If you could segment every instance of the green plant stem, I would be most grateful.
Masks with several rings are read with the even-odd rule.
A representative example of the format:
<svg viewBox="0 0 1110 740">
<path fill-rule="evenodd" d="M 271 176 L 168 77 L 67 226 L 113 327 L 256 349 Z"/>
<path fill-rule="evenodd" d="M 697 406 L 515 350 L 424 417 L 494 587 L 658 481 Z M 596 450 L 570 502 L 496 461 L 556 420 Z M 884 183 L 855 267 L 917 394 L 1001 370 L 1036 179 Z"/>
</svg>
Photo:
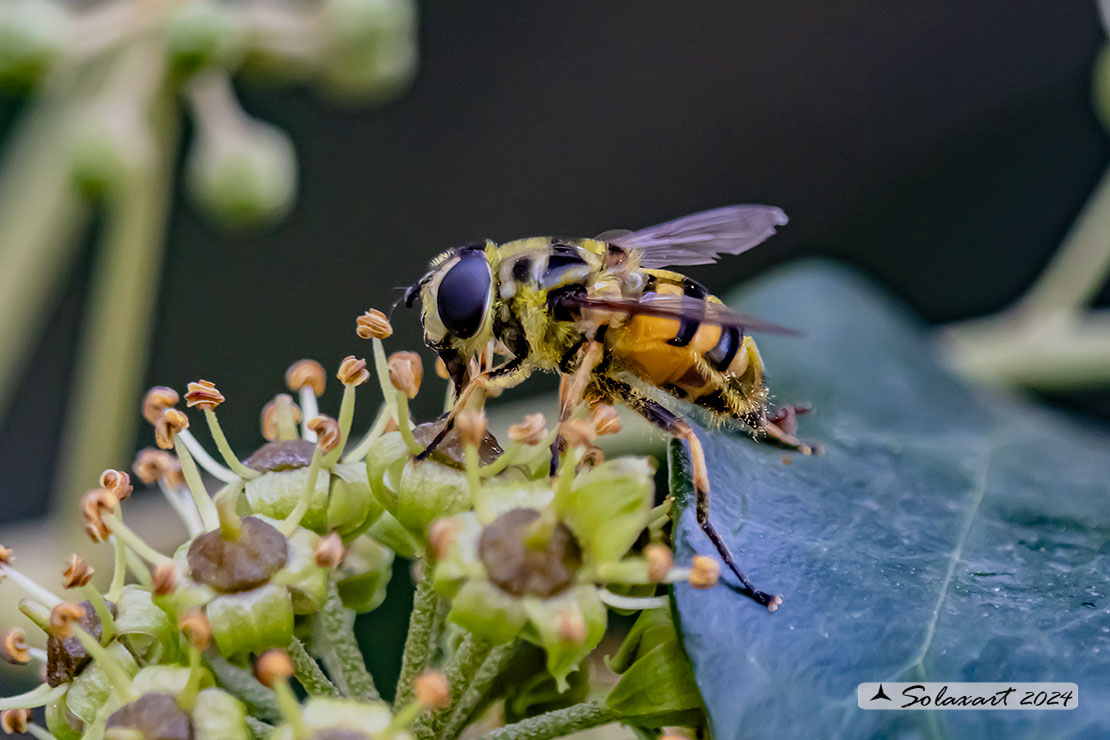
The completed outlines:
<svg viewBox="0 0 1110 740">
<path fill-rule="evenodd" d="M 4 410 L 27 359 L 32 342 L 47 321 L 49 309 L 60 294 L 59 288 L 80 243 L 78 236 L 88 220 L 88 210 L 71 177 L 70 133 L 78 112 L 103 72 L 103 65 L 90 65 L 78 69 L 64 68 L 53 73 L 8 138 L 0 170 L 0 298 L 0 314 L 6 318 L 0 324 L 0 414 Z"/>
<path fill-rule="evenodd" d="M 430 715 L 424 714 L 413 724 L 412 735 L 421 740 L 428 740 L 439 737 L 441 732 L 455 707 L 491 652 L 492 645 L 468 633 L 455 653 L 443 668 L 449 687 L 449 703 L 445 708 Z"/>
<path fill-rule="evenodd" d="M 563 736 L 586 729 L 609 723 L 617 719 L 615 714 L 600 700 L 593 700 L 543 714 L 500 728 L 482 736 L 482 740 L 545 740 Z"/>
<path fill-rule="evenodd" d="M 109 196 L 100 254 L 94 267 L 86 330 L 81 337 L 71 408 L 66 420 L 60 459 L 56 502 L 67 502 L 87 489 L 106 464 L 125 468 L 136 421 L 136 407 L 147 358 L 172 188 L 173 160 L 177 150 L 178 127 L 174 94 L 163 78 L 165 51 L 160 42 L 136 42 L 120 62 L 135 79 L 132 87 L 135 95 L 149 94 L 148 122 L 152 144 L 150 156 Z M 76 528 L 77 506 L 62 506 L 64 532 Z"/>
<path fill-rule="evenodd" d="M 416 585 L 412 611 L 402 659 L 402 666 L 395 693 L 394 706 L 395 711 L 405 706 L 413 700 L 413 682 L 427 667 L 433 656 L 438 643 L 439 635 L 436 626 L 440 600 L 433 587 L 434 569 L 425 561 L 423 575 Z"/>
<path fill-rule="evenodd" d="M 1070 311 L 1087 304 L 1095 297 L 1110 271 L 1110 169 L 1102 178 L 1051 261 L 1018 305 L 1018 311 L 1025 313 Z"/>
<path fill-rule="evenodd" d="M 252 715 L 264 720 L 279 720 L 281 715 L 274 692 L 258 682 L 250 672 L 233 665 L 220 655 L 214 646 L 206 650 L 203 657 L 215 676 L 220 686 L 244 703 Z"/>
<path fill-rule="evenodd" d="M 330 676 L 342 694 L 364 701 L 380 701 L 381 698 L 367 669 L 353 630 L 353 615 L 343 606 L 335 582 L 329 582 L 328 597 L 324 607 L 317 616 L 313 644 L 319 653 Z"/>
<path fill-rule="evenodd" d="M 487 697 L 495 681 L 504 670 L 516 649 L 516 641 L 494 646 L 485 660 L 476 672 L 457 703 L 452 709 L 438 737 L 448 740 L 458 738 Z"/>
<path fill-rule="evenodd" d="M 294 675 L 309 694 L 316 696 L 340 696 L 340 692 L 328 679 L 315 660 L 305 649 L 303 643 L 295 637 L 288 647 L 288 653 L 294 668 Z"/>
</svg>

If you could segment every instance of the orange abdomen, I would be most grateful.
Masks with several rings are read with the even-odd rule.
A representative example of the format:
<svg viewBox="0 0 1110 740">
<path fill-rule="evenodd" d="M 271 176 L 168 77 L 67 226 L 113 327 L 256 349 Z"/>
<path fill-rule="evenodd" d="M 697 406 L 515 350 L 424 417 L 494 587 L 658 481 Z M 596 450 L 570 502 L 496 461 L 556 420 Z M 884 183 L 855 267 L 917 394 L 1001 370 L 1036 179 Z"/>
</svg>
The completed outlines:
<svg viewBox="0 0 1110 740">
<path fill-rule="evenodd" d="M 762 406 L 764 398 L 762 362 L 754 342 L 737 328 L 702 323 L 695 319 L 678 320 L 636 314 L 625 325 L 610 335 L 610 349 L 615 360 L 646 382 L 679 398 L 690 401 L 716 412 L 739 416 Z M 642 302 L 649 302 L 654 295 L 691 295 L 691 281 L 675 273 L 652 270 L 654 279 L 649 281 Z M 704 293 L 705 301 L 720 301 L 716 298 Z"/>
</svg>

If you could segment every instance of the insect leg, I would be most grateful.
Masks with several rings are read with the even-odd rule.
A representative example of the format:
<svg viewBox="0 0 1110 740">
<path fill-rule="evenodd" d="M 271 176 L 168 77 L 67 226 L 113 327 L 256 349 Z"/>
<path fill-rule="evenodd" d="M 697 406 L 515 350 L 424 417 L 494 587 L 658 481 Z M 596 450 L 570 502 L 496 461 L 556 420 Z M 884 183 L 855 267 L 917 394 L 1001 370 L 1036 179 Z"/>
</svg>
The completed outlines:
<svg viewBox="0 0 1110 740">
<path fill-rule="evenodd" d="M 495 387 L 504 383 L 506 379 L 512 379 L 523 370 L 529 372 L 525 366 L 523 357 L 513 357 L 501 365 L 477 376 L 466 385 L 461 392 L 457 394 L 455 405 L 449 413 L 446 422 L 443 427 L 424 450 L 415 457 L 418 462 L 427 458 L 443 440 L 453 427 L 455 418 L 460 411 L 465 407 L 473 393 L 480 388 Z"/>
<path fill-rule="evenodd" d="M 563 374 L 560 379 L 559 397 L 560 405 L 560 423 L 569 419 L 577 407 L 582 403 L 585 390 L 591 375 L 602 358 L 602 344 L 598 341 L 591 341 L 584 350 L 581 361 L 575 371 L 569 375 Z M 558 466 L 558 459 L 563 443 L 561 435 L 557 435 L 551 446 L 551 457 L 550 472 L 553 476 Z"/>
<path fill-rule="evenodd" d="M 710 495 L 708 473 L 703 449 L 700 441 L 688 423 L 655 401 L 642 395 L 630 387 L 623 394 L 630 406 L 646 420 L 685 442 L 690 453 L 696 499 L 696 519 L 699 526 L 709 538 L 723 561 L 739 580 L 741 585 L 738 591 L 767 607 L 769 611 L 775 611 L 782 602 L 782 597 L 757 590 L 738 566 L 730 550 L 709 519 Z"/>
</svg>

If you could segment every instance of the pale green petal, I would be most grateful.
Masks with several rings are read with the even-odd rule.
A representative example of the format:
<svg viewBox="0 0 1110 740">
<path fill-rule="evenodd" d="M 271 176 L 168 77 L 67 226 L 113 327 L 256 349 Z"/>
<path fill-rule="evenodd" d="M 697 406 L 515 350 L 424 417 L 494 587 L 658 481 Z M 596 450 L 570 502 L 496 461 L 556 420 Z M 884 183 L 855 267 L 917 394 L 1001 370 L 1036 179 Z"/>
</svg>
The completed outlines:
<svg viewBox="0 0 1110 740">
<path fill-rule="evenodd" d="M 253 511 L 275 519 L 283 519 L 290 514 L 299 502 L 307 484 L 309 467 L 269 472 L 246 482 L 245 487 L 246 496 Z M 326 471 L 321 470 L 317 477 L 315 488 L 307 511 L 301 521 L 301 525 L 316 532 L 325 532 L 327 524 L 326 512 L 330 478 Z"/>
<path fill-rule="evenodd" d="M 523 603 L 486 581 L 471 581 L 463 585 L 452 601 L 449 619 L 479 637 L 493 643 L 502 643 L 514 639 L 525 624 L 527 617 Z"/>
<path fill-rule="evenodd" d="M 371 735 L 379 733 L 386 729 L 392 720 L 392 715 L 388 705 L 378 702 L 362 703 L 352 700 L 327 697 L 312 697 L 304 707 L 304 722 L 309 729 L 317 731 L 326 729 L 343 728 L 357 731 Z"/>
<path fill-rule="evenodd" d="M 211 688 L 199 692 L 192 715 L 194 740 L 250 740 L 250 731 L 246 724 L 246 711 L 243 704 L 229 694 L 219 689 Z"/>
<path fill-rule="evenodd" d="M 65 703 L 69 711 L 83 722 L 90 723 L 95 719 L 97 712 L 114 690 L 112 684 L 97 661 L 93 661 L 73 679 L 65 698 Z M 122 666 L 129 676 L 133 676 L 140 671 L 135 659 L 126 647 L 118 641 L 114 641 L 105 648 L 111 656 Z"/>
<path fill-rule="evenodd" d="M 534 628 L 540 644 L 546 650 L 548 671 L 555 677 L 560 692 L 568 688 L 566 678 L 599 644 L 605 632 L 607 621 L 607 613 L 595 587 L 591 585 L 580 585 L 549 599 L 526 597 L 523 601 L 530 625 Z M 582 619 L 585 629 L 585 639 L 579 642 L 565 639 L 560 633 L 566 621 Z"/>
<path fill-rule="evenodd" d="M 126 639 L 129 646 L 144 663 L 158 662 L 165 656 L 172 656 L 178 648 L 177 631 L 165 611 L 154 604 L 150 591 L 134 585 L 128 585 L 123 588 L 117 607 L 116 626 L 118 633 Z"/>
<path fill-rule="evenodd" d="M 366 529 L 383 511 L 382 505 L 372 491 L 369 483 L 366 465 L 362 462 L 354 463 L 337 464 L 332 468 L 331 495 L 327 510 L 328 529 L 337 531 L 343 536 L 360 529 Z"/>
<path fill-rule="evenodd" d="M 299 527 L 288 539 L 288 553 L 285 565 L 271 577 L 271 583 L 286 586 L 290 590 L 294 614 L 311 614 L 323 607 L 327 594 L 328 570 L 316 564 L 314 553 L 314 548 L 320 537 L 309 530 Z"/>
<path fill-rule="evenodd" d="M 583 546 L 587 563 L 595 566 L 602 563 L 616 561 L 626 554 L 648 522 L 654 491 L 653 481 L 654 465 L 648 457 L 623 457 L 603 463 L 577 476 L 569 496 L 555 502 L 557 512 Z"/>
<path fill-rule="evenodd" d="M 226 657 L 247 652 L 260 652 L 270 647 L 285 647 L 293 636 L 293 610 L 290 593 L 285 587 L 270 583 L 245 592 L 219 595 L 207 605 L 206 612 L 219 652 Z"/>
</svg>

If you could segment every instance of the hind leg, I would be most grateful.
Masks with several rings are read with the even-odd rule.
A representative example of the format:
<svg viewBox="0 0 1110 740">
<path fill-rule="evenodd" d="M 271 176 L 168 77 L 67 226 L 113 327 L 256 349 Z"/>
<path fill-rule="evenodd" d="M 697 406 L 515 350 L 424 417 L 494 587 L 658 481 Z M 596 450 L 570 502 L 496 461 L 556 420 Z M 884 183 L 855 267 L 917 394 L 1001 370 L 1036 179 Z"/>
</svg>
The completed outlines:
<svg viewBox="0 0 1110 740">
<path fill-rule="evenodd" d="M 764 606 L 770 611 L 775 611 L 782 602 L 782 596 L 768 594 L 755 588 L 749 578 L 742 572 L 730 550 L 709 519 L 710 493 L 708 472 L 702 445 L 689 423 L 674 414 L 658 403 L 625 385 L 618 392 L 628 404 L 647 421 L 684 441 L 690 454 L 696 499 L 696 519 L 699 526 L 707 535 L 725 564 L 737 577 L 741 585 L 737 590 Z"/>
</svg>

